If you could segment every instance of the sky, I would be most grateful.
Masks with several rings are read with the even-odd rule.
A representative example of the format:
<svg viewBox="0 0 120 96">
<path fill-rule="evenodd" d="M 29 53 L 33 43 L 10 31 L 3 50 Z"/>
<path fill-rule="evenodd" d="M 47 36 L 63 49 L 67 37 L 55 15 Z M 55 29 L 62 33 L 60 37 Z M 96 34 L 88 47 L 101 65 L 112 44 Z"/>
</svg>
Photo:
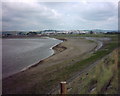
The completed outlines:
<svg viewBox="0 0 120 96">
<path fill-rule="evenodd" d="M 2 30 L 5 31 L 9 31 L 7 30 L 14 31 L 12 30 L 17 31 L 23 30 L 21 31 L 38 30 L 54 29 L 57 30 L 83 30 L 100 29 L 113 30 L 117 30 L 118 28 L 118 3 L 116 2 L 90 2 L 83 0 L 85 1 L 82 0 L 82 2 L 37 2 L 33 2 L 30 0 L 32 2 L 2 2 Z"/>
</svg>

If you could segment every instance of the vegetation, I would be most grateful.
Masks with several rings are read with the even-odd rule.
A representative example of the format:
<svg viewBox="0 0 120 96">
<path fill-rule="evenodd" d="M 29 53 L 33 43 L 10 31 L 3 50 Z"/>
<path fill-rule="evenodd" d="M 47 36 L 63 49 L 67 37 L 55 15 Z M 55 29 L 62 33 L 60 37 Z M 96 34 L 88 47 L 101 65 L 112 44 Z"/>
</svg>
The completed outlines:
<svg viewBox="0 0 120 96">
<path fill-rule="evenodd" d="M 119 34 L 106 34 L 102 33 L 104 34 L 101 33 L 99 34 L 62 34 L 50 36 L 51 37 L 56 37 L 54 38 L 59 37 L 107 37 L 114 38 L 118 38 Z"/>
<path fill-rule="evenodd" d="M 104 35 L 106 34 L 100 35 L 96 35 L 92 34 L 86 35 L 88 34 L 84 34 L 82 35 L 76 35 L 77 36 L 86 36 L 104 37 L 108 37 L 112 38 L 111 42 L 109 42 L 105 43 L 105 46 L 100 50 L 96 52 L 87 58 L 81 61 L 76 63 L 69 66 L 67 66 L 61 69 L 60 65 L 56 65 L 49 68 L 49 70 L 55 70 L 55 72 L 48 74 L 44 80 L 45 81 L 39 82 L 32 88 L 34 88 L 33 91 L 39 93 L 45 93 L 43 92 L 50 90 L 50 89 L 55 87 L 60 81 L 64 81 L 67 80 L 73 76 L 78 72 L 82 70 L 88 66 L 90 65 L 97 60 L 101 59 L 102 58 L 110 53 L 115 49 L 118 48 L 118 40 L 117 35 Z M 87 93 L 91 91 L 87 89 L 91 89 L 91 87 L 89 86 L 96 84 L 96 82 L 98 82 L 96 86 L 98 86 L 95 88 L 97 88 L 95 92 L 94 91 L 91 93 L 97 93 L 102 92 L 103 88 L 104 90 L 104 85 L 108 83 L 107 81 L 110 81 L 112 77 L 113 79 L 113 74 L 115 70 L 113 70 L 111 69 L 115 67 L 114 66 L 111 62 L 115 63 L 114 62 L 114 60 L 112 59 L 108 62 L 110 62 L 109 66 L 107 67 L 106 68 L 104 62 L 102 65 L 102 63 L 92 70 L 88 78 L 84 81 L 84 80 L 82 77 L 83 82 L 84 82 L 82 86 L 84 87 L 82 91 L 78 92 L 81 93 Z M 58 35 L 60 36 L 54 36 L 58 38 L 63 37 L 67 37 L 71 36 L 75 37 L 75 35 Z M 116 84 L 117 83 L 113 82 L 113 86 L 116 86 Z M 115 91 L 114 89 L 112 93 L 116 93 L 116 89 Z M 92 76 L 92 73 L 95 73 L 95 76 Z M 114 81 L 117 79 L 115 78 L 112 80 Z M 76 92 L 76 90 L 74 90 L 74 95 Z M 77 85 L 73 87 L 78 87 Z M 44 86 L 42 89 L 41 86 Z M 107 90 L 108 92 L 109 94 L 109 90 Z M 99 76 L 99 81 L 98 79 Z M 79 85 L 78 82 L 77 84 Z M 94 87 L 93 85 L 92 87 Z M 47 86 L 47 90 L 46 89 Z"/>
<path fill-rule="evenodd" d="M 110 54 L 104 58 L 104 59 L 99 62 L 97 66 L 96 66 L 86 74 L 87 73 L 82 74 L 82 76 L 80 76 L 77 80 L 73 80 L 76 81 L 70 85 L 72 88 L 72 90 L 68 93 L 81 94 L 90 94 L 88 93 L 95 94 L 114 94 L 118 93 L 118 66 L 117 68 L 118 64 L 117 59 L 118 54 L 117 53 L 118 49 L 116 50 L 115 50 Z"/>
</svg>

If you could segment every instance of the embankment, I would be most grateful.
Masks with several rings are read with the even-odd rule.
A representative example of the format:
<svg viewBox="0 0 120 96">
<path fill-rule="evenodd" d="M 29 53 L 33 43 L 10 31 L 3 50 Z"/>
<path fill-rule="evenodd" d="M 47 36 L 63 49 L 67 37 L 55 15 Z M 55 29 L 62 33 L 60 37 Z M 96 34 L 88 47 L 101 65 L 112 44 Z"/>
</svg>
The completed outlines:
<svg viewBox="0 0 120 96">
<path fill-rule="evenodd" d="M 69 90 L 69 95 L 70 94 L 117 94 L 118 92 L 118 49 L 116 49 L 109 54 L 100 60 L 96 66 L 90 70 L 86 72 L 85 72 L 71 82 L 68 86 L 68 88 L 72 90 Z"/>
</svg>

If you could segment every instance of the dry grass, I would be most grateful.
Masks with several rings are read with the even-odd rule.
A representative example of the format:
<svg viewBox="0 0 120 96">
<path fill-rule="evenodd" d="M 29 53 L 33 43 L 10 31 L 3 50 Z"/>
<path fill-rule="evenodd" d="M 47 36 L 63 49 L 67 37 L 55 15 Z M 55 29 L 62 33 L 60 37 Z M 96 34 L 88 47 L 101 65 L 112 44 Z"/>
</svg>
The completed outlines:
<svg viewBox="0 0 120 96">
<path fill-rule="evenodd" d="M 88 75 L 84 74 L 86 73 L 83 74 L 72 83 L 71 84 L 72 90 L 68 93 L 73 94 L 114 94 L 118 93 L 118 67 L 116 67 L 118 63 L 117 62 L 116 60 L 118 60 L 117 50 L 114 50 L 114 51 L 99 62 L 98 61 L 98 65 L 88 72 Z"/>
</svg>

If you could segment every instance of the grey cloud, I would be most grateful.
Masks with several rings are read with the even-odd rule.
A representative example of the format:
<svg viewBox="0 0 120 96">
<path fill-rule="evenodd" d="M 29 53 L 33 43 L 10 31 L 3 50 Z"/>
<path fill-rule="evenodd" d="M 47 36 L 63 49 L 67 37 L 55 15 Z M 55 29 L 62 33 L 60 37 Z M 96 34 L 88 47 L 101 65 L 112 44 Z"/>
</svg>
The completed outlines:
<svg viewBox="0 0 120 96">
<path fill-rule="evenodd" d="M 117 11 L 118 12 L 116 7 L 115 7 L 113 3 L 106 2 L 100 3 L 102 2 L 98 3 L 91 3 L 83 4 L 81 7 L 81 9 L 77 10 L 79 13 L 79 14 L 83 19 L 97 21 L 106 20 L 115 15 L 117 15 Z M 75 8 L 79 8 L 79 4 L 78 6 Z"/>
<path fill-rule="evenodd" d="M 116 27 L 116 23 L 115 19 L 117 15 L 117 7 L 112 3 L 105 2 L 103 3 L 72 3 L 49 3 L 11 3 L 5 2 L 2 4 L 2 8 L 3 14 L 2 13 L 3 19 L 2 17 L 3 25 L 3 29 L 6 30 L 17 30 L 24 29 L 22 30 L 43 29 L 53 29 L 69 29 L 73 28 L 77 29 L 84 28 L 99 27 L 98 25 L 102 24 L 107 27 L 104 28 L 108 28 L 110 27 L 108 23 L 110 18 L 115 18 L 110 22 L 114 25 L 112 28 Z M 107 23 L 103 22 L 106 21 Z M 91 24 L 93 25 L 90 25 Z"/>
<path fill-rule="evenodd" d="M 42 6 L 37 4 L 30 6 L 32 5 L 28 5 L 28 7 L 25 3 L 24 6 L 20 4 L 17 4 L 17 7 L 16 4 L 17 3 L 9 3 L 11 4 L 7 3 L 8 4 L 4 3 L 3 6 L 3 21 L 2 19 L 3 23 L 3 29 L 5 29 L 6 27 L 4 28 L 4 25 L 7 26 L 7 22 L 9 26 L 10 22 L 13 26 L 14 27 L 16 25 L 21 24 L 25 26 L 32 26 L 28 24 L 33 24 L 37 26 L 42 25 L 46 26 L 46 23 L 54 23 L 54 19 L 55 20 L 60 17 L 60 14 L 55 11 L 55 10 L 47 8 L 46 6 Z M 19 25 L 18 27 L 20 27 Z"/>
</svg>

